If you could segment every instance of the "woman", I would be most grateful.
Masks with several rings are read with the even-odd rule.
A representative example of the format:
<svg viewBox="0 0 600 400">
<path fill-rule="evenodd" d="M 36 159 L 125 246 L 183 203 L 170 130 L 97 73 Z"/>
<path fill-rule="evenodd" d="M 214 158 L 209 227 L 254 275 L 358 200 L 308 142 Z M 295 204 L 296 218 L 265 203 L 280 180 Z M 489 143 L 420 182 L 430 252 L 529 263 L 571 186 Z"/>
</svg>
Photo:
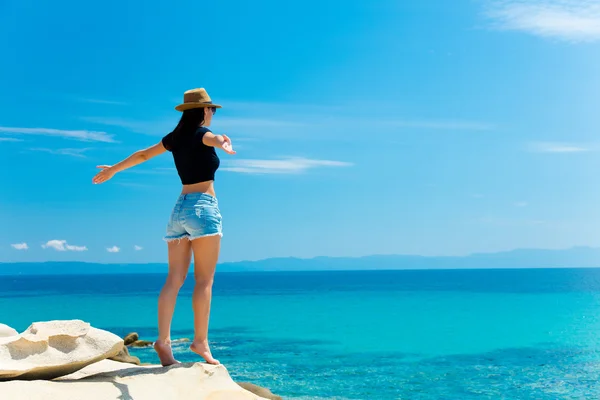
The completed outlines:
<svg viewBox="0 0 600 400">
<path fill-rule="evenodd" d="M 222 220 L 214 189 L 214 175 L 220 164 L 215 148 L 219 148 L 229 154 L 235 154 L 232 148 L 231 140 L 225 135 L 215 135 L 208 128 L 217 109 L 222 107 L 212 103 L 205 89 L 188 90 L 184 94 L 184 102 L 175 108 L 184 113 L 175 129 L 154 146 L 134 153 L 124 160 L 112 166 L 99 166 L 102 170 L 93 179 L 93 183 L 98 184 L 111 179 L 116 173 L 139 164 L 167 151 L 172 153 L 177 171 L 183 186 L 181 193 L 172 211 L 165 238 L 168 244 L 169 273 L 158 300 L 158 323 L 159 335 L 154 345 L 162 365 L 166 366 L 178 363 L 173 356 L 170 340 L 170 328 L 177 297 L 186 277 L 193 252 L 195 283 L 192 300 L 194 315 L 194 339 L 190 348 L 211 364 L 220 364 L 212 357 L 207 338 L 213 279 L 216 265 L 219 256 L 222 233 Z"/>
</svg>

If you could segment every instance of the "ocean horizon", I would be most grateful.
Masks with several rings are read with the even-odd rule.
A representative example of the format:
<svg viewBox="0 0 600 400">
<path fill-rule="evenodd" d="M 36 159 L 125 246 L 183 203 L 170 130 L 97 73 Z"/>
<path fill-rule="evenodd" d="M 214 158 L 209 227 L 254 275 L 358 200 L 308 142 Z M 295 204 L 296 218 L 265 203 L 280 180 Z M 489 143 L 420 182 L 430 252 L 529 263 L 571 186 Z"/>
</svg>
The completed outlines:
<svg viewBox="0 0 600 400">
<path fill-rule="evenodd" d="M 216 273 L 209 336 L 214 356 L 223 362 L 235 380 L 252 382 L 268 388 L 287 399 L 383 399 L 413 398 L 426 399 L 453 398 L 469 399 L 492 398 L 520 399 L 596 398 L 600 395 L 598 357 L 600 346 L 600 269 L 579 269 L 432 270 L 384 271 L 274 272 L 244 272 Z M 57 319 L 81 319 L 122 336 L 136 331 L 144 341 L 156 338 L 156 302 L 165 276 L 160 274 L 45 275 L 0 276 L 0 321 L 21 331 L 35 321 Z M 190 275 L 181 291 L 173 323 L 173 339 L 192 338 L 191 291 L 194 277 Z M 185 342 L 179 341 L 173 347 L 179 361 L 198 361 L 197 356 L 189 351 Z M 144 362 L 156 363 L 158 359 L 152 349 L 131 349 Z"/>
<path fill-rule="evenodd" d="M 217 265 L 216 272 L 237 272 L 346 271 L 415 270 L 430 270 L 525 269 L 600 268 L 600 248 L 585 246 L 578 246 L 562 249 L 515 249 L 507 251 L 484 253 L 477 253 L 461 256 L 430 256 L 402 254 L 369 255 L 358 257 L 336 257 L 320 256 L 307 258 L 291 257 L 280 257 L 230 262 L 221 262 Z M 14 275 L 27 274 L 31 275 L 98 274 L 165 273 L 168 267 L 166 262 L 141 262 L 135 263 L 119 262 L 103 263 L 71 260 L 67 261 L 48 260 L 37 261 L 0 262 L 0 275 Z"/>
</svg>

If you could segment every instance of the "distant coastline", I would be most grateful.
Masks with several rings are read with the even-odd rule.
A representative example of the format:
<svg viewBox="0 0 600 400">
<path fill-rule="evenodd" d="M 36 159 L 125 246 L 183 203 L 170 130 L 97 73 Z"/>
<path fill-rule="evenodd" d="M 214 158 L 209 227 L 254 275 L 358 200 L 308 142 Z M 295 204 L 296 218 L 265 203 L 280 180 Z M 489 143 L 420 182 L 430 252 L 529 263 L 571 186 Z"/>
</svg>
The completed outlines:
<svg viewBox="0 0 600 400">
<path fill-rule="evenodd" d="M 273 258 L 256 261 L 227 262 L 218 264 L 217 272 L 272 272 L 295 271 L 347 271 L 370 270 L 419 270 L 442 269 L 489 269 L 534 268 L 600 268 L 600 248 L 576 247 L 568 249 L 551 250 L 535 249 L 521 249 L 503 252 L 474 254 L 466 256 L 444 256 L 436 257 L 405 255 L 377 255 L 353 258 L 347 257 L 319 257 L 307 259 L 293 258 Z M 69 262 L 53 261 L 51 262 L 32 262 L 0 263 L 0 275 L 43 275 L 70 274 L 133 274 L 166 273 L 166 263 L 128 264 L 108 264 L 81 262 Z"/>
</svg>

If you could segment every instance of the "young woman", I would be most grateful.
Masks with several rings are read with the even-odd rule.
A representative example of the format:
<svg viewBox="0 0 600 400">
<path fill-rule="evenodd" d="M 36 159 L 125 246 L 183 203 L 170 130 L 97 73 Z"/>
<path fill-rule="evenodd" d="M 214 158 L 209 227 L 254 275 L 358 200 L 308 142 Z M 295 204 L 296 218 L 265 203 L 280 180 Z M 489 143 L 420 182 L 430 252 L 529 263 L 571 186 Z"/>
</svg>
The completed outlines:
<svg viewBox="0 0 600 400">
<path fill-rule="evenodd" d="M 122 161 L 112 166 L 98 166 L 101 170 L 93 179 L 93 183 L 100 184 L 112 178 L 116 173 L 139 164 L 167 151 L 171 152 L 180 179 L 183 186 L 170 217 L 165 238 L 168 245 L 169 272 L 158 301 L 158 325 L 159 335 L 154 346 L 163 366 L 177 363 L 172 352 L 170 340 L 170 328 L 177 297 L 186 277 L 193 253 L 194 263 L 195 285 L 192 298 L 194 317 L 194 339 L 190 348 L 212 365 L 220 362 L 212 357 L 208 342 L 208 325 L 214 272 L 219 255 L 222 232 L 222 221 L 214 188 L 214 177 L 220 163 L 215 147 L 234 155 L 231 140 L 225 135 L 215 135 L 208 128 L 217 109 L 222 106 L 213 104 L 205 89 L 188 90 L 184 94 L 184 102 L 175 108 L 184 113 L 175 129 L 154 146 L 134 153 Z"/>
</svg>

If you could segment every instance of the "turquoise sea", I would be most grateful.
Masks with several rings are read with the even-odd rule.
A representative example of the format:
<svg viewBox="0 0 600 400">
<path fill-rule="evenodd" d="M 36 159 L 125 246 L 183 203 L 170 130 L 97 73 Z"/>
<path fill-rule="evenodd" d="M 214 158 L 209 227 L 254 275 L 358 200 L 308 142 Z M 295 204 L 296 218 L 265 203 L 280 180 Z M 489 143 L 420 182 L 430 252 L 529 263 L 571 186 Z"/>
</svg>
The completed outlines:
<svg viewBox="0 0 600 400">
<path fill-rule="evenodd" d="M 223 362 L 234 379 L 259 384 L 288 399 L 600 399 L 600 269 L 504 270 L 483 270 L 255 273 L 218 273 L 215 282 L 209 335 L 214 355 Z M 77 318 L 121 335 L 136 331 L 142 339 L 153 340 L 156 335 L 156 299 L 165 276 L 153 274 L 139 275 L 48 276 L 0 276 L 0 321 L 21 331 L 34 321 Z M 173 338 L 192 337 L 191 290 L 194 278 L 190 276 L 180 295 L 173 325 Z M 197 360 L 183 342 L 174 348 L 180 361 Z M 142 349 L 132 352 L 146 362 L 158 362 L 152 350 Z"/>
</svg>

